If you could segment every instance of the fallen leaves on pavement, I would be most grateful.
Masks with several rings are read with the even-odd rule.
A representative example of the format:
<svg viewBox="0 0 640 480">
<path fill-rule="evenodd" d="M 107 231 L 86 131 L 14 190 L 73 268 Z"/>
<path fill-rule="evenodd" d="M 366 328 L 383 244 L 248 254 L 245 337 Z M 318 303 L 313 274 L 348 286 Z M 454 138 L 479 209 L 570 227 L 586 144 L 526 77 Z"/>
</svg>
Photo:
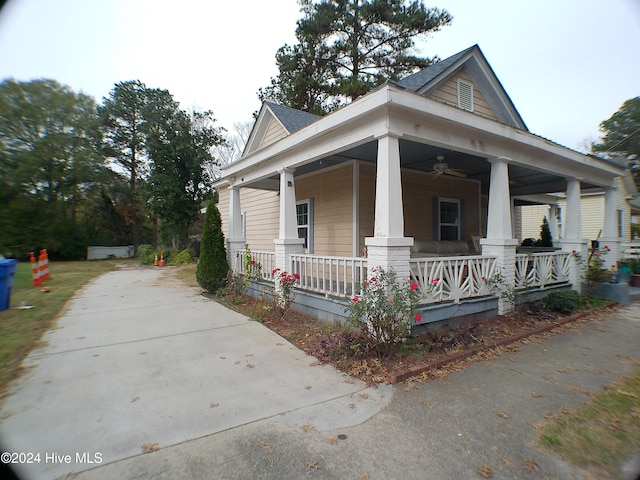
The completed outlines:
<svg viewBox="0 0 640 480">
<path fill-rule="evenodd" d="M 486 479 L 494 477 L 493 476 L 493 472 L 491 468 L 486 464 L 484 464 L 477 468 L 477 473 Z"/>
<path fill-rule="evenodd" d="M 154 452 L 159 450 L 159 445 L 156 441 L 156 443 L 146 443 L 141 446 L 143 453 L 149 453 Z"/>
</svg>

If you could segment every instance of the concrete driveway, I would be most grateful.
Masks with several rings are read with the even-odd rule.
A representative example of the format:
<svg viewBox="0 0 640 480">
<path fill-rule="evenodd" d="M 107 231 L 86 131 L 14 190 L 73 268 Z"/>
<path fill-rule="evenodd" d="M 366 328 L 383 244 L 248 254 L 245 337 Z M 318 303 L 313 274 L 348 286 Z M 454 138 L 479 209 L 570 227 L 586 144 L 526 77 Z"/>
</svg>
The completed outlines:
<svg viewBox="0 0 640 480">
<path fill-rule="evenodd" d="M 25 362 L 31 368 L 14 385 L 2 407 L 0 421 L 0 445 L 4 451 L 29 454 L 34 463 L 17 467 L 16 471 L 21 478 L 45 479 L 98 467 L 93 473 L 99 475 L 108 464 L 229 431 L 263 422 L 288 428 L 321 431 L 358 425 L 373 416 L 392 400 L 393 390 L 390 386 L 368 387 L 328 366 L 314 365 L 315 360 L 263 326 L 200 295 L 200 290 L 188 287 L 174 279 L 170 267 L 162 268 L 123 268 L 96 279 L 76 295 L 55 328 L 45 335 L 46 344 L 33 352 Z"/>
</svg>

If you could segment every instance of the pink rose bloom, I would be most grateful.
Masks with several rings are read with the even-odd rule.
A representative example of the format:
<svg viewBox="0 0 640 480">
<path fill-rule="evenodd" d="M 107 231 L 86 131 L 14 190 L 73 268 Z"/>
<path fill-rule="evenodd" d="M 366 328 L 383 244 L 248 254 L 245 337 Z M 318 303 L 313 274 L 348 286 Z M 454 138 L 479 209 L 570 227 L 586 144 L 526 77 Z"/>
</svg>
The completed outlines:
<svg viewBox="0 0 640 480">
<path fill-rule="evenodd" d="M 295 280 L 299 280 L 300 279 L 300 275 L 296 273 L 294 275 Z"/>
<path fill-rule="evenodd" d="M 439 283 L 439 279 L 433 279 L 431 283 L 433 284 L 431 285 L 437 285 Z"/>
<path fill-rule="evenodd" d="M 413 283 L 410 287 L 410 290 L 413 291 L 417 290 L 418 289 L 418 285 L 417 283 Z"/>
<path fill-rule="evenodd" d="M 352 298 L 353 303 L 357 303 L 359 300 L 359 298 L 357 297 L 353 297 L 355 298 Z"/>
<path fill-rule="evenodd" d="M 376 277 L 371 277 L 370 282 L 375 282 L 376 281 Z"/>
<path fill-rule="evenodd" d="M 422 318 L 420 315 L 416 315 L 415 318 L 416 323 L 417 323 L 421 322 Z"/>
</svg>

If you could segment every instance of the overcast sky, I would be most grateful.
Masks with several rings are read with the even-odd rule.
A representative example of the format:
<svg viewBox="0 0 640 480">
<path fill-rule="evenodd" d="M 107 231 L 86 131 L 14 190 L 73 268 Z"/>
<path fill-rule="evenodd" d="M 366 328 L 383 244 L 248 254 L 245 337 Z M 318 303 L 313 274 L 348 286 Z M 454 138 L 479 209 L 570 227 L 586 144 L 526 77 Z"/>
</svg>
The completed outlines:
<svg viewBox="0 0 640 480">
<path fill-rule="evenodd" d="M 99 103 L 119 81 L 138 79 L 150 87 L 168 89 L 185 109 L 212 110 L 219 124 L 231 130 L 234 122 L 248 121 L 260 105 L 256 92 L 276 75 L 275 54 L 280 45 L 295 43 L 295 22 L 300 16 L 297 0 L 107 0 L 9 0 L 0 13 L 0 79 L 11 77 L 21 81 L 47 77 L 95 97 Z M 425 0 L 426 5 L 447 9 L 454 16 L 452 25 L 433 35 L 420 46 L 422 55 L 445 58 L 477 42 L 529 128 L 532 132 L 577 150 L 599 137 L 598 124 L 612 115 L 625 100 L 640 95 L 640 0 Z"/>
</svg>

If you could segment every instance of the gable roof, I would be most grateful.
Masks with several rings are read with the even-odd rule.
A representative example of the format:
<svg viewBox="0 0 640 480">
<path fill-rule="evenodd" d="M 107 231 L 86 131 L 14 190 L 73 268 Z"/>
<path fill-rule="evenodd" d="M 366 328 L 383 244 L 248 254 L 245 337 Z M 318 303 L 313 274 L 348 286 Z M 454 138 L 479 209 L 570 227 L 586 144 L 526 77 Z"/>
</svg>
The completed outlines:
<svg viewBox="0 0 640 480">
<path fill-rule="evenodd" d="M 258 149 L 262 146 L 270 126 L 274 120 L 278 123 L 286 135 L 290 135 L 316 121 L 321 118 L 320 116 L 298 110 L 268 101 L 264 101 L 252 129 L 244 149 L 242 156 L 252 152 Z"/>
<path fill-rule="evenodd" d="M 504 123 L 523 130 L 529 131 L 523 120 L 477 44 L 436 63 L 397 82 L 395 84 L 408 90 L 424 95 L 428 95 L 464 68 L 474 80 L 475 88 L 479 89 L 500 122 Z"/>
<path fill-rule="evenodd" d="M 281 105 L 275 103 L 270 101 L 264 101 L 265 105 L 269 108 L 276 118 L 282 125 L 289 134 L 301 129 L 321 118 L 320 116 Z"/>
<path fill-rule="evenodd" d="M 453 65 L 461 58 L 475 47 L 473 46 L 454 55 L 443 60 L 437 62 L 422 70 L 408 76 L 397 82 L 396 84 L 411 91 L 418 92 L 439 76 Z"/>
</svg>

